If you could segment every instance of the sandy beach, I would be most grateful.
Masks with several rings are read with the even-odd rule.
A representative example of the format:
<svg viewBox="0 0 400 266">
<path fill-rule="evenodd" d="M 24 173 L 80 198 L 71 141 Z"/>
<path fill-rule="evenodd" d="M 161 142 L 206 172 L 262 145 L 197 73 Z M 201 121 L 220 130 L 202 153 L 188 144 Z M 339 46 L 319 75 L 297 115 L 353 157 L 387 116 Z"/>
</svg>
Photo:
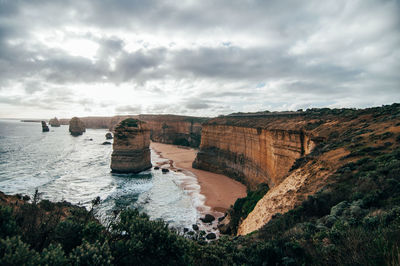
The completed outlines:
<svg viewBox="0 0 400 266">
<path fill-rule="evenodd" d="M 246 188 L 243 184 L 223 175 L 192 168 L 192 163 L 196 156 L 196 149 L 166 144 L 152 142 L 150 146 L 164 158 L 169 159 L 173 167 L 172 168 L 182 169 L 191 172 L 196 176 L 201 187 L 201 192 L 206 198 L 205 204 L 211 207 L 214 211 L 221 212 L 225 212 L 236 200 L 238 198 L 246 196 Z"/>
</svg>

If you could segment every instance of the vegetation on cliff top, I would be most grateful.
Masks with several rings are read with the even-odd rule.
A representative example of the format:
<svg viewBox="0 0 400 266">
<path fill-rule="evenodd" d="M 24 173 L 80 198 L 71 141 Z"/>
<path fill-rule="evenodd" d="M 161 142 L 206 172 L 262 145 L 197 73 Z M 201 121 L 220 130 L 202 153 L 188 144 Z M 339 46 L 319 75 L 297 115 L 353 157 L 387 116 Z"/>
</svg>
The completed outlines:
<svg viewBox="0 0 400 266">
<path fill-rule="evenodd" d="M 116 128 L 133 127 L 139 127 L 137 126 L 141 123 L 146 123 L 137 119 L 132 118 L 128 118 L 124 120 L 119 123 Z"/>
</svg>

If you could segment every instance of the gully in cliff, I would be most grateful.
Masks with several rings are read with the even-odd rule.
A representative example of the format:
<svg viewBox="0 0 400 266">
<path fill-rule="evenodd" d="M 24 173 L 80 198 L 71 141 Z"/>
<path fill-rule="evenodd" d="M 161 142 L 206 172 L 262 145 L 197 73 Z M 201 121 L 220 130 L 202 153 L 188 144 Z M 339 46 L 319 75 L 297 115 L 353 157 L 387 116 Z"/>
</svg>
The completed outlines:
<svg viewBox="0 0 400 266">
<path fill-rule="evenodd" d="M 76 136 L 82 135 L 86 130 L 85 124 L 78 118 L 76 117 L 74 117 L 70 120 L 69 125 L 69 133 L 70 131 L 71 135 Z"/>
<path fill-rule="evenodd" d="M 112 172 L 123 173 L 137 173 L 148 169 L 152 167 L 150 157 L 150 151 L 149 147 L 150 143 L 150 131 L 147 127 L 145 122 L 132 118 L 128 118 L 119 123 L 115 129 L 111 166 Z"/>
</svg>

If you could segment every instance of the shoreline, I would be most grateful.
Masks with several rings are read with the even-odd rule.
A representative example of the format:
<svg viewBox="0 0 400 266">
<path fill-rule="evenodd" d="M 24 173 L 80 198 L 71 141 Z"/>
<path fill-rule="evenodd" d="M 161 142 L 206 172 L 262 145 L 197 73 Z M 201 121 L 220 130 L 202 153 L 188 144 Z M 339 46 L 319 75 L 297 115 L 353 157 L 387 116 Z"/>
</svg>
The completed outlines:
<svg viewBox="0 0 400 266">
<path fill-rule="evenodd" d="M 210 206 L 213 212 L 218 212 L 225 213 L 230 206 L 234 204 L 237 198 L 246 197 L 246 186 L 237 181 L 230 178 L 224 175 L 214 173 L 202 170 L 192 168 L 192 163 L 196 156 L 197 151 L 192 148 L 154 142 L 151 142 L 150 147 L 163 158 L 168 159 L 166 163 L 159 165 L 161 167 L 166 164 L 169 164 L 169 169 L 176 171 L 186 171 L 195 176 L 200 186 L 200 194 L 205 195 L 205 205 Z"/>
</svg>

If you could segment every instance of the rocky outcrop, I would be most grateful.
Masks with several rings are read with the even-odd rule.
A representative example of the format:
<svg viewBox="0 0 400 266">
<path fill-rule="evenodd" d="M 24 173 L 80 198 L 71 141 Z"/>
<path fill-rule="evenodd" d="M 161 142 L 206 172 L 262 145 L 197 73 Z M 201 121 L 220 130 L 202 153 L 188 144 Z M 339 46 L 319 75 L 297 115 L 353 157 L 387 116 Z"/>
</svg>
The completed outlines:
<svg viewBox="0 0 400 266">
<path fill-rule="evenodd" d="M 49 123 L 51 127 L 60 127 L 60 121 L 56 118 L 58 117 L 54 117 L 54 118 L 49 120 Z"/>
<path fill-rule="evenodd" d="M 145 122 L 132 118 L 123 120 L 115 129 L 113 148 L 111 163 L 111 168 L 113 172 L 122 173 L 137 173 L 148 169 L 152 167 L 150 157 L 150 151 L 149 147 L 150 143 L 150 131 Z"/>
<path fill-rule="evenodd" d="M 85 124 L 78 118 L 77 117 L 73 117 L 69 122 L 69 133 L 70 131 L 71 135 L 76 136 L 82 135 L 86 130 Z"/>
<path fill-rule="evenodd" d="M 294 126 L 290 127 L 269 121 L 260 122 L 256 124 L 246 126 L 245 123 L 234 125 L 229 121 L 236 118 L 216 118 L 203 125 L 200 149 L 192 166 L 196 168 L 224 174 L 242 182 L 251 188 L 255 188 L 259 183 L 266 183 L 271 187 L 280 183 L 291 167 L 296 159 L 310 152 L 315 145 L 313 137 L 306 132 Z"/>
<path fill-rule="evenodd" d="M 42 132 L 49 132 L 49 127 L 47 125 L 45 121 L 41 121 L 42 128 Z"/>
<path fill-rule="evenodd" d="M 106 139 L 109 140 L 109 139 L 113 139 L 112 133 L 109 132 L 105 134 Z"/>
</svg>

